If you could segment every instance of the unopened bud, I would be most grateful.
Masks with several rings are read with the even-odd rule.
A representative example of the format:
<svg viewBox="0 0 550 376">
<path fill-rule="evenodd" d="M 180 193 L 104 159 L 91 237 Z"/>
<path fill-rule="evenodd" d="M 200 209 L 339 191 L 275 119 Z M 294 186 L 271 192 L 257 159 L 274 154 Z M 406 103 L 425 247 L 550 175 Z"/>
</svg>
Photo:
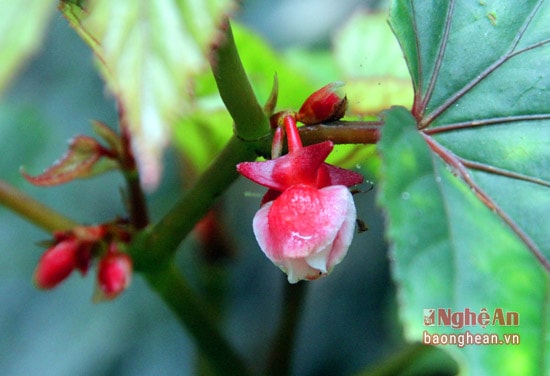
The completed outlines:
<svg viewBox="0 0 550 376">
<path fill-rule="evenodd" d="M 310 95 L 303 104 L 296 116 L 296 120 L 297 120 L 307 125 L 338 120 L 344 116 L 347 108 L 347 97 L 338 93 L 338 89 L 344 85 L 340 82 L 336 82 L 327 85 Z"/>
<path fill-rule="evenodd" d="M 96 300 L 110 300 L 116 297 L 128 287 L 131 281 L 132 267 L 132 263 L 131 259 L 127 254 L 119 252 L 109 252 L 100 262 L 98 266 L 98 292 L 96 296 Z"/>
<path fill-rule="evenodd" d="M 35 283 L 39 288 L 46 289 L 50 289 L 56 286 L 70 275 L 77 263 L 77 254 L 79 246 L 78 242 L 74 239 L 71 238 L 60 242 L 46 251 L 39 261 L 34 276 Z"/>
</svg>

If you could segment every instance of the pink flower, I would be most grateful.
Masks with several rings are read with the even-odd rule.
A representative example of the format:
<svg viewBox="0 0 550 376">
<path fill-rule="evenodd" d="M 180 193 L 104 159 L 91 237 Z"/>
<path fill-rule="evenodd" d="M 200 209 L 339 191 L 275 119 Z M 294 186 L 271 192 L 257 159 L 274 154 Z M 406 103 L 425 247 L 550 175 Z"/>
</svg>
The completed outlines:
<svg viewBox="0 0 550 376">
<path fill-rule="evenodd" d="M 355 225 L 356 213 L 353 198 L 347 187 L 361 183 L 363 178 L 360 174 L 323 163 L 333 148 L 333 143 L 329 141 L 305 147 L 301 143 L 293 116 L 286 116 L 284 121 L 289 147 L 289 154 L 264 162 L 244 162 L 237 165 L 238 172 L 257 183 L 270 188 L 262 201 L 262 206 L 255 216 L 253 222 L 253 227 L 256 238 L 262 250 L 270 260 L 288 274 L 288 281 L 293 284 L 301 280 L 313 280 L 329 273 L 345 256 L 352 239 Z"/>
</svg>

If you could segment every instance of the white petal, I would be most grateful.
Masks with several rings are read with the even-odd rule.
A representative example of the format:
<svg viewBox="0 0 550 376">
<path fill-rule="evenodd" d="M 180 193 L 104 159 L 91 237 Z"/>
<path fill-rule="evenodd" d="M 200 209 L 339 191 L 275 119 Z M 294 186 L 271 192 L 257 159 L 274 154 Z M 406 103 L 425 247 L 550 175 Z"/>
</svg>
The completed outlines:
<svg viewBox="0 0 550 376">
<path fill-rule="evenodd" d="M 351 193 L 346 188 L 347 194 L 348 192 L 347 208 L 344 221 L 333 244 L 332 251 L 331 249 L 327 265 L 329 273 L 334 266 L 341 262 L 345 256 L 352 241 L 355 229 L 356 215 L 356 208 Z"/>
<path fill-rule="evenodd" d="M 279 258 L 280 251 L 274 248 L 274 243 L 272 234 L 269 228 L 268 219 L 268 213 L 273 203 L 272 201 L 263 205 L 258 211 L 255 215 L 253 221 L 253 231 L 255 235 L 257 241 L 260 247 L 263 252 L 272 262 L 276 262 L 280 261 L 280 256 Z"/>
<path fill-rule="evenodd" d="M 293 284 L 301 280 L 309 280 L 317 278 L 320 276 L 320 272 L 317 270 L 312 268 L 308 265 L 304 259 L 300 258 L 301 259 L 288 259 L 284 261 L 284 266 L 281 267 L 288 276 L 288 282 Z"/>
<path fill-rule="evenodd" d="M 312 254 L 304 259 L 309 266 L 320 271 L 321 273 L 326 274 L 327 270 L 328 261 L 333 244 L 331 243 L 324 248 L 317 252 Z"/>
</svg>

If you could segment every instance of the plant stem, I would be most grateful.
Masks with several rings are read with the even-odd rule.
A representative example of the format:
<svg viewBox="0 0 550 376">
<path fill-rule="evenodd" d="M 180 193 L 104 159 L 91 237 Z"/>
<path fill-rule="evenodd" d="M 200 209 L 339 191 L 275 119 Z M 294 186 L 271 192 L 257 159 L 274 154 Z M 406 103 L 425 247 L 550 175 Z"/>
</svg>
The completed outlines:
<svg viewBox="0 0 550 376">
<path fill-rule="evenodd" d="M 132 135 L 127 121 L 126 110 L 122 101 L 118 101 L 119 122 L 120 140 L 121 140 L 120 161 L 121 169 L 125 179 L 129 195 L 127 204 L 129 213 L 130 221 L 136 230 L 140 230 L 146 227 L 149 223 L 149 216 L 144 193 L 140 183 L 139 172 L 137 168 L 137 164 L 134 157 L 131 145 L 131 139 Z"/>
<path fill-rule="evenodd" d="M 146 268 L 152 264 L 158 263 L 169 258 L 174 254 L 178 247 L 195 225 L 207 212 L 210 207 L 216 200 L 238 176 L 235 166 L 240 162 L 247 160 L 252 160 L 256 158 L 254 150 L 245 143 L 234 136 L 210 166 L 201 176 L 197 182 L 193 185 L 165 216 L 162 220 L 155 225 L 147 234 L 143 242 L 138 242 L 137 247 L 132 253 L 136 261 L 136 269 L 142 265 Z"/>
<path fill-rule="evenodd" d="M 127 204 L 129 213 L 130 221 L 136 230 L 144 229 L 149 223 L 148 213 L 146 203 L 145 196 L 141 187 L 139 176 L 137 170 L 124 172 L 124 176 L 126 183 L 129 195 Z"/>
<path fill-rule="evenodd" d="M 48 232 L 68 230 L 79 225 L 77 223 L 45 205 L 5 182 L 0 179 L 0 203 L 4 205 L 32 223 Z"/>
<path fill-rule="evenodd" d="M 173 311 L 184 327 L 190 332 L 201 352 L 205 357 L 211 369 L 218 375 L 225 375 L 229 374 L 242 375 L 250 374 L 244 363 L 229 344 L 222 336 L 217 324 L 213 313 L 196 295 L 187 284 L 174 262 L 170 261 L 154 272 L 146 273 L 145 276 L 151 287 L 162 297 L 164 301 Z"/>
<path fill-rule="evenodd" d="M 285 279 L 283 302 L 283 310 L 279 327 L 273 342 L 267 363 L 266 375 L 281 376 L 290 374 L 292 363 L 292 355 L 294 348 L 298 324 L 302 311 L 304 299 L 307 289 L 307 283 L 303 281 L 293 285 L 289 284 Z"/>
<path fill-rule="evenodd" d="M 227 109 L 231 115 L 235 123 L 235 134 L 244 141 L 256 141 L 270 134 L 270 125 L 262 107 L 258 103 L 256 97 L 248 80 L 237 50 L 229 20 L 227 20 L 225 26 L 225 34 L 220 43 L 213 50 L 213 56 L 211 60 L 212 69 L 219 91 L 221 97 Z"/>
<path fill-rule="evenodd" d="M 379 121 L 352 121 L 339 121 L 328 124 L 321 124 L 299 127 L 300 137 L 305 145 L 309 145 L 322 142 L 327 140 L 331 140 L 336 144 L 377 144 L 383 123 Z"/>
</svg>

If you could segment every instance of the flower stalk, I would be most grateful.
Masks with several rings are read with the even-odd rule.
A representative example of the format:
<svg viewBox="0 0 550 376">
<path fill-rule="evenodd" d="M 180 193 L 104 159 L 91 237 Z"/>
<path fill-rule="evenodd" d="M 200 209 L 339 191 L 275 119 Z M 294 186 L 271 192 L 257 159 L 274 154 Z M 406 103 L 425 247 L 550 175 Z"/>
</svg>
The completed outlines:
<svg viewBox="0 0 550 376">
<path fill-rule="evenodd" d="M 33 198 L 4 181 L 0 180 L 0 203 L 18 214 L 38 227 L 48 232 L 68 230 L 79 225 L 77 223 Z"/>
</svg>

